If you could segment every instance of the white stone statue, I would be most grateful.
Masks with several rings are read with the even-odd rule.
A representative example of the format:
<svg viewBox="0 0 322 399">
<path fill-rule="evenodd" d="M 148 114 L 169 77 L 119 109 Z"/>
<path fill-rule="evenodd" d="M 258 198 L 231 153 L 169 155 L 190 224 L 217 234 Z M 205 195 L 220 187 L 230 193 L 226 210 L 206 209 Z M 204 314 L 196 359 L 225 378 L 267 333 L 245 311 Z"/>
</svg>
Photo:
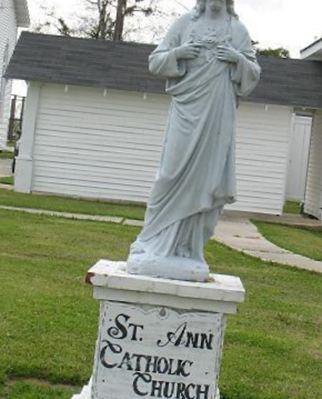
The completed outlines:
<svg viewBox="0 0 322 399">
<path fill-rule="evenodd" d="M 209 268 L 204 258 L 203 250 L 207 241 L 214 233 L 214 229 L 225 204 L 236 202 L 235 159 L 235 129 L 238 98 L 249 94 L 256 86 L 260 77 L 260 70 L 248 32 L 235 13 L 233 0 L 198 0 L 195 8 L 177 20 L 171 28 L 162 42 L 149 57 L 149 69 L 153 74 L 167 78 L 166 91 L 172 98 L 161 162 L 148 203 L 144 228 L 131 247 L 127 267 L 128 273 L 183 280 L 206 281 L 209 275 Z"/>
</svg>

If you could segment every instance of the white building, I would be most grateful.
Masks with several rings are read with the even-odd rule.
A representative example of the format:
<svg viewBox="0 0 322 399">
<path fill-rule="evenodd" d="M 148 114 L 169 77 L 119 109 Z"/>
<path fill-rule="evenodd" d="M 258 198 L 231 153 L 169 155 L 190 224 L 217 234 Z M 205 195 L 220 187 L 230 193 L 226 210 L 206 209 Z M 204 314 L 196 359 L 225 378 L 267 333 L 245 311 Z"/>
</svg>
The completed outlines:
<svg viewBox="0 0 322 399">
<path fill-rule="evenodd" d="M 16 170 L 15 189 L 21 192 L 38 192 L 123 201 L 143 202 L 147 200 L 159 161 L 170 98 L 164 94 L 164 81 L 149 75 L 147 68 L 147 59 L 154 46 L 132 43 L 118 43 L 25 33 L 21 37 L 7 71 L 7 77 L 26 80 L 29 84 L 23 129 L 21 148 Z M 322 79 L 322 64 L 317 65 L 308 61 L 279 59 L 275 57 L 259 57 L 263 72 L 259 86 L 249 98 L 241 103 L 238 113 L 237 144 L 237 167 L 238 201 L 230 209 L 277 214 L 281 214 L 284 205 L 290 138 L 294 107 L 322 108 L 322 92 L 316 89 L 314 79 Z"/>
<path fill-rule="evenodd" d="M 28 27 L 30 23 L 27 0 L 0 0 L 0 150 L 6 147 L 7 134 L 10 112 L 11 82 L 6 80 L 4 76 L 5 71 L 16 44 L 18 27 Z"/>
<path fill-rule="evenodd" d="M 312 129 L 308 171 L 304 205 L 304 212 L 314 216 L 322 220 L 322 110 L 320 109 L 315 111 L 313 118 L 313 125 Z M 311 60 L 319 65 L 322 60 L 322 37 L 301 51 L 301 55 L 303 59 Z M 317 83 L 317 88 L 322 93 L 322 82 L 320 79 Z"/>
</svg>

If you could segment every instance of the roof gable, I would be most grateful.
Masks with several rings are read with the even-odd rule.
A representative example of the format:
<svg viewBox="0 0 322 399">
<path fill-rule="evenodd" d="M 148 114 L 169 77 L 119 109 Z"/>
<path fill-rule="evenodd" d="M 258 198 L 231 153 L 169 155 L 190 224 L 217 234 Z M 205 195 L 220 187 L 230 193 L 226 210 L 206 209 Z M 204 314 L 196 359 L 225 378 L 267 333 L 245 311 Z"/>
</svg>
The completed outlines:
<svg viewBox="0 0 322 399">
<path fill-rule="evenodd" d="M 7 78 L 85 86 L 156 93 L 164 93 L 165 84 L 164 80 L 153 76 L 149 73 L 147 65 L 148 56 L 156 46 L 136 43 L 103 41 L 90 39 L 71 38 L 23 32 L 20 38 L 6 73 Z M 322 108 L 322 62 L 259 56 L 259 62 L 262 68 L 262 78 L 259 85 L 247 100 L 256 102 L 315 108 Z"/>
<path fill-rule="evenodd" d="M 305 48 L 301 50 L 301 57 L 304 59 L 315 60 L 322 61 L 322 38 L 320 38 L 318 39 Z"/>
</svg>

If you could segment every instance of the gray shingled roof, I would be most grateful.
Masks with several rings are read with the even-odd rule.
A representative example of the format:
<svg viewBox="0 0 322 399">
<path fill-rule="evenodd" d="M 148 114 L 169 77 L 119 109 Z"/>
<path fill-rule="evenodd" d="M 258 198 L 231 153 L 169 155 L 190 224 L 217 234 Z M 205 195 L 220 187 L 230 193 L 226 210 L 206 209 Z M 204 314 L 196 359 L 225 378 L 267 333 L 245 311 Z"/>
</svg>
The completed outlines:
<svg viewBox="0 0 322 399">
<path fill-rule="evenodd" d="M 7 78 L 67 84 L 156 93 L 164 93 L 164 80 L 154 77 L 148 72 L 147 65 L 148 56 L 155 46 L 145 44 L 121 42 L 113 42 L 38 34 L 23 32 L 20 38 L 6 73 Z M 259 62 L 262 68 L 262 78 L 260 84 L 247 100 L 264 103 L 317 108 L 322 108 L 322 62 L 300 60 L 261 56 Z"/>
</svg>

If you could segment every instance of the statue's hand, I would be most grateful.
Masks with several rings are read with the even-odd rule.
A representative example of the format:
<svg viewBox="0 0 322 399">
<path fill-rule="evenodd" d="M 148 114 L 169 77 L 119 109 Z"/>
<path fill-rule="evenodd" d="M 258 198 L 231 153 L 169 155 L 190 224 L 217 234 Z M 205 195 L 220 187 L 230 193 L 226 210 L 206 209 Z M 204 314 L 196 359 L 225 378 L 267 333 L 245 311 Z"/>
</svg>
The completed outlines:
<svg viewBox="0 0 322 399">
<path fill-rule="evenodd" d="M 180 59 L 193 59 L 197 58 L 200 52 L 202 45 L 196 43 L 188 42 L 175 49 L 176 58 L 179 60 Z"/>
<path fill-rule="evenodd" d="M 221 61 L 229 62 L 232 63 L 236 63 L 239 61 L 241 54 L 235 49 L 231 46 L 227 45 L 219 45 L 218 48 L 217 58 Z"/>
</svg>

